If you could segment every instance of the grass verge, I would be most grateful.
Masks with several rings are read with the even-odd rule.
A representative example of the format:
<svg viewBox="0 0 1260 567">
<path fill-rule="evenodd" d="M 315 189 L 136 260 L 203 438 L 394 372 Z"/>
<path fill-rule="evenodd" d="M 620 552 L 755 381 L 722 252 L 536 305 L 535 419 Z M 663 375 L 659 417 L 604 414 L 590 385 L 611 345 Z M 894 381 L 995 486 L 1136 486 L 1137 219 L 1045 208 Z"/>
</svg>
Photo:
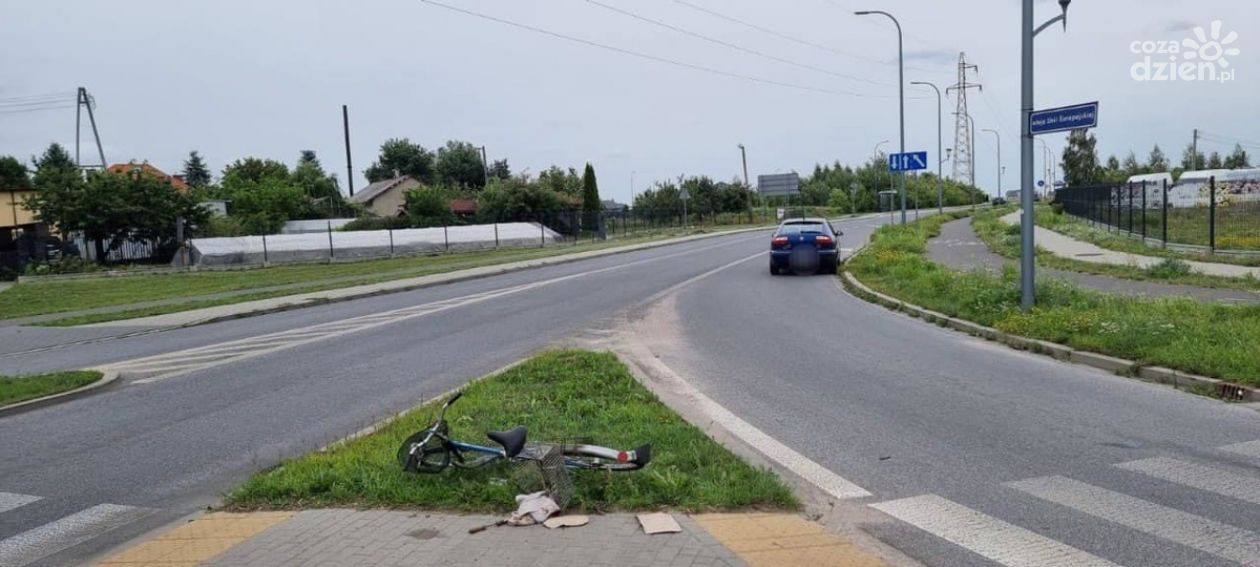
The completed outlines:
<svg viewBox="0 0 1260 567">
<path fill-rule="evenodd" d="M 1260 306 L 1234 306 L 1183 299 L 1151 299 L 1116 296 L 1088 291 L 1056 279 L 1040 279 L 1037 285 L 1037 307 L 1027 313 L 1021 312 L 1018 273 L 1010 266 L 999 276 L 980 271 L 958 272 L 931 262 L 926 255 L 926 243 L 952 215 L 927 218 L 905 227 L 887 226 L 877 230 L 868 248 L 849 262 L 846 267 L 865 284 L 884 293 L 919 306 L 995 328 L 1008 333 L 1060 343 L 1078 349 L 1130 359 L 1145 365 L 1158 365 L 1253 386 L 1260 385 L 1260 361 L 1255 345 L 1260 343 Z"/>
<path fill-rule="evenodd" d="M 1126 265 L 1115 265 L 1086 262 L 1060 256 L 1039 248 L 1037 252 L 1037 263 L 1041 266 L 1076 272 L 1107 276 L 1123 279 L 1154 281 L 1200 287 L 1260 291 L 1260 280 L 1253 278 L 1236 278 L 1208 275 L 1192 271 L 1184 261 L 1176 257 L 1165 255 L 1166 261 L 1148 268 Z M 973 218 L 972 226 L 979 237 L 995 252 L 1007 258 L 1017 259 L 1020 253 L 1019 226 L 1004 223 L 999 219 L 1010 210 L 997 211 L 982 211 Z M 1059 229 L 1067 215 L 1056 215 L 1048 208 L 1037 208 L 1037 224 L 1076 238 L 1077 234 Z M 1144 247 L 1140 242 L 1128 241 L 1131 246 Z M 1120 250 L 1143 255 L 1143 250 Z M 1129 240 L 1112 235 L 1111 240 Z M 1094 242 L 1098 246 L 1111 249 L 1115 248 Z M 1053 216 L 1060 220 L 1044 220 Z M 1155 254 L 1144 254 L 1150 256 L 1159 256 Z"/>
<path fill-rule="evenodd" d="M 0 407 L 68 391 L 88 385 L 102 378 L 103 374 L 97 371 L 67 371 L 54 373 L 8 377 L 0 375 Z"/>
<path fill-rule="evenodd" d="M 498 375 L 469 385 L 458 403 L 447 413 L 453 439 L 486 444 L 485 431 L 527 425 L 532 441 L 584 437 L 597 444 L 626 449 L 649 441 L 653 446 L 653 461 L 641 471 L 615 473 L 570 471 L 576 490 L 569 509 L 593 512 L 671 508 L 686 511 L 746 509 L 794 509 L 799 505 L 790 491 L 771 471 L 752 467 L 682 419 L 636 381 L 625 366 L 612 354 L 569 350 L 544 353 Z M 228 495 L 226 504 L 232 509 L 283 509 L 336 506 L 436 509 L 469 512 L 504 512 L 514 509 L 513 465 L 499 462 L 477 470 L 448 469 L 437 475 L 403 474 L 394 455 L 405 437 L 427 426 L 436 416 L 438 404 L 421 407 L 372 434 L 329 449 L 291 460 L 259 473 Z"/>
<path fill-rule="evenodd" d="M 280 296 L 376 283 L 504 263 L 635 244 L 712 231 L 676 229 L 600 242 L 552 246 L 545 248 L 520 248 L 326 264 L 300 264 L 241 270 L 192 272 L 121 277 L 103 277 L 18 284 L 0 292 L 0 320 L 131 305 L 135 308 L 102 313 L 76 315 L 43 324 L 51 327 L 102 322 L 169 313 Z M 160 305 L 143 305 L 147 302 L 168 302 Z"/>
<path fill-rule="evenodd" d="M 1037 210 L 1037 225 L 1104 248 L 1134 254 L 1193 261 L 1234 264 L 1252 266 L 1260 266 L 1260 255 L 1250 256 L 1227 254 L 1201 254 L 1162 248 L 1145 244 L 1140 240 L 1119 232 L 1111 232 L 1093 227 L 1090 223 L 1067 214 L 1055 214 L 1048 206 L 1040 206 Z M 1155 235 L 1157 227 L 1152 227 L 1149 234 Z M 1202 231 L 1206 234 L 1206 225 Z"/>
</svg>

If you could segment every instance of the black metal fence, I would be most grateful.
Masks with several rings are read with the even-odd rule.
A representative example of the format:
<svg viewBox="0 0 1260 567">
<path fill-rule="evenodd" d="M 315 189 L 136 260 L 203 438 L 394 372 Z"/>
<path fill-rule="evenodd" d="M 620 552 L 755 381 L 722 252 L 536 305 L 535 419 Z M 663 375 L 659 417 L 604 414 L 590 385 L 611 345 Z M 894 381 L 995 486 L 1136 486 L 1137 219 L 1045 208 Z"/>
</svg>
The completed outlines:
<svg viewBox="0 0 1260 567">
<path fill-rule="evenodd" d="M 1260 181 L 1239 181 L 1219 182 L 1214 176 L 1201 183 L 1139 182 L 1058 189 L 1056 200 L 1062 204 L 1064 212 L 1109 230 L 1142 239 L 1153 245 L 1181 248 L 1201 252 L 1260 252 L 1260 197 Z"/>
</svg>

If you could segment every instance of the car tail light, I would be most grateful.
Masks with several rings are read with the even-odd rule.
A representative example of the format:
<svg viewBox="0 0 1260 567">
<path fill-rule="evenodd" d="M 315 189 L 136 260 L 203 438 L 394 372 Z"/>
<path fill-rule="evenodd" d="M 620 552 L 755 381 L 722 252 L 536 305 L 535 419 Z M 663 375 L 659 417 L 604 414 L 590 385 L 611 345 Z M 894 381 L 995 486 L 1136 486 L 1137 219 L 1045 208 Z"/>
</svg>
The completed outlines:
<svg viewBox="0 0 1260 567">
<path fill-rule="evenodd" d="M 789 244 L 789 238 L 786 236 L 775 236 L 772 240 L 772 247 L 783 247 Z"/>
<path fill-rule="evenodd" d="M 834 240 L 831 236 L 825 235 L 820 235 L 815 237 L 816 244 L 823 246 L 829 246 L 834 244 Z"/>
</svg>

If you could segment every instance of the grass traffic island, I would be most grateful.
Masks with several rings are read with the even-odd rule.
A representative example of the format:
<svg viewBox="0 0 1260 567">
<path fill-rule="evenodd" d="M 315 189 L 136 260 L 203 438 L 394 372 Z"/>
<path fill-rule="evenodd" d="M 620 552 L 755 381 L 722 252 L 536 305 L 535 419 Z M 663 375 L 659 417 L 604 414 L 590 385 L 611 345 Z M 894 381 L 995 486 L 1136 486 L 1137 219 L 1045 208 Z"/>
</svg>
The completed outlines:
<svg viewBox="0 0 1260 567">
<path fill-rule="evenodd" d="M 44 326 L 65 326 L 104 322 L 165 314 L 263 299 L 363 285 L 507 263 L 636 244 L 677 237 L 748 227 L 748 226 L 661 229 L 604 241 L 554 245 L 541 248 L 508 248 L 497 250 L 458 252 L 336 263 L 290 264 L 234 270 L 214 270 L 126 276 L 106 276 L 22 283 L 0 291 L 0 320 L 66 313 L 66 317 L 39 323 Z M 136 308 L 101 313 L 69 315 L 70 312 L 128 306 Z M 147 302 L 169 302 L 159 305 L 139 305 Z"/>
<path fill-rule="evenodd" d="M 1143 365 L 1155 365 L 1252 386 L 1260 386 L 1260 361 L 1255 345 L 1260 344 L 1260 306 L 1235 306 L 1184 299 L 1153 299 L 1118 296 L 1089 291 L 1054 278 L 1038 278 L 1036 307 L 1028 313 L 1021 312 L 1018 273 L 1009 265 L 1000 276 L 982 271 L 958 272 L 932 262 L 925 253 L 928 239 L 940 233 L 940 226 L 957 215 L 931 216 L 906 226 L 886 226 L 876 231 L 869 246 L 847 263 L 847 269 L 864 284 L 880 292 L 915 305 L 994 328 L 1010 334 L 1060 343 L 1076 349 L 1133 360 Z"/>
<path fill-rule="evenodd" d="M 101 379 L 104 374 L 98 371 L 85 370 L 81 371 L 69 371 L 35 375 L 7 376 L 0 376 L 0 409 L 10 405 L 65 392 L 89 385 Z"/>
<path fill-rule="evenodd" d="M 1037 265 L 1064 270 L 1133 280 L 1152 281 L 1198 287 L 1260 291 L 1260 279 L 1208 275 L 1193 271 L 1185 259 L 1215 261 L 1215 258 L 1192 257 L 1165 251 L 1161 254 L 1146 253 L 1138 249 L 1127 250 L 1126 246 L 1146 247 L 1145 245 L 1121 236 L 1100 234 L 1084 237 L 1082 231 L 1096 231 L 1064 214 L 1056 214 L 1050 208 L 1038 207 L 1037 212 L 1037 224 L 1104 248 L 1150 256 L 1163 256 L 1165 261 L 1146 268 L 1129 265 L 1118 265 L 1087 262 L 1060 256 L 1039 247 L 1037 254 Z M 976 233 L 994 252 L 1011 259 L 1018 259 L 1020 252 L 1019 225 L 1003 223 L 1000 218 L 1014 209 L 1005 208 L 977 213 L 973 219 L 972 226 Z M 1063 227 L 1076 227 L 1068 231 Z"/>
<path fill-rule="evenodd" d="M 453 439 L 488 444 L 484 432 L 526 425 L 531 441 L 587 438 L 592 443 L 618 448 L 631 448 L 644 443 L 653 444 L 652 462 L 642 470 L 627 472 L 569 471 L 575 489 L 569 510 L 592 512 L 648 510 L 666 508 L 688 511 L 751 509 L 789 510 L 799 507 L 789 488 L 770 471 L 750 466 L 673 412 L 634 379 L 629 370 L 612 354 L 570 350 L 547 352 L 492 377 L 470 384 L 447 415 Z M 395 454 L 405 437 L 428 426 L 435 419 L 440 403 L 424 405 L 374 433 L 284 463 L 257 474 L 227 496 L 225 505 L 232 510 L 283 509 L 341 506 L 441 510 L 465 512 L 507 512 L 515 508 L 514 465 L 499 461 L 480 469 L 466 470 L 450 467 L 438 474 L 402 473 Z"/>
</svg>

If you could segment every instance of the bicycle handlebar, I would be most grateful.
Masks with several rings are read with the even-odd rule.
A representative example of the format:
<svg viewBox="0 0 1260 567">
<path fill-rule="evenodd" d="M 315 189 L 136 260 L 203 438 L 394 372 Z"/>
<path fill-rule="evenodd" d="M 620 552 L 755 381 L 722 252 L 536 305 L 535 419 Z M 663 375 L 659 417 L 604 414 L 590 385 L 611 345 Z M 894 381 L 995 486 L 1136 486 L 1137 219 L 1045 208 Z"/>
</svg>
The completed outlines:
<svg viewBox="0 0 1260 567">
<path fill-rule="evenodd" d="M 458 390 L 452 397 L 445 402 L 444 406 L 450 406 L 462 396 L 463 392 Z"/>
</svg>

